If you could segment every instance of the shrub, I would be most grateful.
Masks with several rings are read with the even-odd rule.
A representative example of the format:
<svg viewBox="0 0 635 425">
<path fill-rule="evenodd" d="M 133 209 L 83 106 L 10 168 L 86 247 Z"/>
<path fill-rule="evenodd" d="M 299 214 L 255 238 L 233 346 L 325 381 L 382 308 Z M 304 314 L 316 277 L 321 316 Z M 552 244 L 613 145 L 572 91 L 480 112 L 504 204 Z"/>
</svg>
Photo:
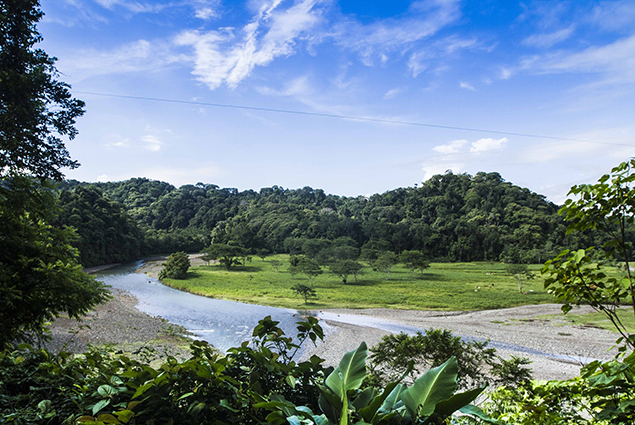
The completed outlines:
<svg viewBox="0 0 635 425">
<path fill-rule="evenodd" d="M 188 270 L 190 266 L 189 256 L 184 252 L 177 252 L 170 255 L 164 267 L 161 271 L 159 275 L 159 279 L 169 278 L 174 279 L 185 279 Z"/>
</svg>

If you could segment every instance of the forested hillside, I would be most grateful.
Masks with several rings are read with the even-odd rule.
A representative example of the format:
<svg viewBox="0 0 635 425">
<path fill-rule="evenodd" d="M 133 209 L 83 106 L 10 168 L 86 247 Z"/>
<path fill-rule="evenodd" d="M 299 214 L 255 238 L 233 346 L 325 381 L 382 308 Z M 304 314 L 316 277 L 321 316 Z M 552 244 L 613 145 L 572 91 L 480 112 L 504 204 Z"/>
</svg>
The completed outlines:
<svg viewBox="0 0 635 425">
<path fill-rule="evenodd" d="M 177 188 L 167 183 L 140 178 L 119 182 L 97 183 L 64 182 L 60 187 L 69 193 L 61 195 L 63 210 L 60 222 L 77 228 L 81 238 L 78 243 L 85 266 L 143 254 L 201 250 L 211 242 L 236 244 L 249 249 L 296 253 L 302 252 L 306 240 L 322 239 L 325 244 L 340 237 L 351 237 L 358 247 L 392 251 L 419 250 L 434 261 L 478 261 L 541 262 L 558 252 L 561 247 L 594 244 L 589 235 L 576 236 L 580 241 L 565 235 L 565 226 L 556 206 L 538 194 L 504 181 L 498 173 L 437 175 L 417 187 L 400 188 L 370 197 L 344 197 L 325 194 L 323 190 L 306 187 L 294 190 L 273 186 L 259 191 L 222 188 L 212 184 L 187 185 Z M 99 190 L 109 201 L 99 198 Z M 112 253 L 121 247 L 119 257 Z"/>
</svg>

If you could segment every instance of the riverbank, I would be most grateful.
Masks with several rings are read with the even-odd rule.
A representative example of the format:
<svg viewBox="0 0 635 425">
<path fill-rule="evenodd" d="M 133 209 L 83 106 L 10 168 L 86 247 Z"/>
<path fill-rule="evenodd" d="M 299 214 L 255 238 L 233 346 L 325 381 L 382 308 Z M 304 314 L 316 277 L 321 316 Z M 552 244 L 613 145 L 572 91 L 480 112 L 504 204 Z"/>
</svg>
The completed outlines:
<svg viewBox="0 0 635 425">
<path fill-rule="evenodd" d="M 127 292 L 111 288 L 112 299 L 105 303 L 97 306 L 81 319 L 77 320 L 62 316 L 53 321 L 49 327 L 51 340 L 46 346 L 54 351 L 64 350 L 78 353 L 86 350 L 89 345 L 99 346 L 112 345 L 125 352 L 134 352 L 143 346 L 150 347 L 162 355 L 171 355 L 185 358 L 189 351 L 189 339 L 183 336 L 186 330 L 161 318 L 152 316 L 139 311 L 136 307 L 138 300 Z"/>
<path fill-rule="evenodd" d="M 158 279 L 158 276 L 166 261 L 168 257 L 167 255 L 163 256 L 159 256 L 147 258 L 144 264 L 136 270 L 136 273 L 143 273 L 153 278 Z M 190 261 L 191 267 L 194 267 L 206 265 L 206 262 L 201 259 L 203 254 L 188 254 Z"/>
<path fill-rule="evenodd" d="M 352 310 L 348 309 L 331 309 L 322 311 L 336 314 L 357 315 L 376 317 L 419 328 L 422 332 L 426 329 L 434 328 L 447 329 L 460 336 L 488 339 L 508 344 L 507 348 L 497 348 L 497 353 L 506 359 L 512 356 L 527 357 L 533 362 L 529 367 L 533 370 L 535 379 L 544 380 L 559 380 L 568 379 L 578 376 L 582 364 L 579 357 L 607 360 L 615 355 L 614 351 L 609 351 L 617 339 L 618 335 L 609 331 L 588 326 L 571 324 L 561 319 L 546 319 L 540 316 L 561 314 L 560 305 L 554 304 L 544 304 L 511 308 L 507 309 L 472 312 L 409 311 L 385 309 Z M 389 332 L 378 329 L 356 326 L 327 319 L 326 323 L 333 328 L 325 342 L 306 352 L 307 357 L 314 354 L 326 359 L 326 364 L 335 365 L 344 353 L 357 348 L 363 340 L 371 347 Z M 526 347 L 556 355 L 560 358 L 552 358 L 525 352 L 513 346 Z M 574 308 L 573 314 L 584 314 L 593 310 L 589 307 Z"/>
<path fill-rule="evenodd" d="M 468 312 L 459 311 L 405 310 L 384 308 L 362 309 L 318 309 L 332 314 L 365 316 L 385 319 L 422 330 L 433 328 L 447 329 L 457 335 L 501 342 L 503 346 L 496 347 L 499 354 L 507 359 L 511 356 L 527 357 L 531 360 L 535 378 L 543 380 L 558 379 L 568 379 L 579 375 L 582 358 L 608 360 L 616 353 L 607 351 L 613 346 L 618 335 L 609 331 L 586 325 L 579 325 L 563 320 L 559 304 L 540 304 L 509 308 Z M 326 359 L 326 364 L 336 366 L 345 353 L 358 347 L 362 340 L 370 346 L 377 344 L 388 331 L 345 323 L 340 320 L 325 320 L 328 330 L 326 341 L 307 351 L 306 356 L 315 354 Z M 146 263 L 139 271 L 158 275 L 162 265 L 158 263 Z M 570 314 L 585 314 L 593 311 L 590 307 L 575 308 Z M 550 358 L 539 354 L 526 352 L 522 347 L 556 355 Z"/>
</svg>

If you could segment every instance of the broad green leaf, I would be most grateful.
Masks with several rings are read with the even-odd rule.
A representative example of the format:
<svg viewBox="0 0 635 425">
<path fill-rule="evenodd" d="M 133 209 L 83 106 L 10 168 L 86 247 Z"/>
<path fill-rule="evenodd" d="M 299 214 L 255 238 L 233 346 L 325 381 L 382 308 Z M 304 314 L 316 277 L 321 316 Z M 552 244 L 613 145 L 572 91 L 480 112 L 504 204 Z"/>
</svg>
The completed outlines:
<svg viewBox="0 0 635 425">
<path fill-rule="evenodd" d="M 117 392 L 112 386 L 108 385 L 102 385 L 98 387 L 98 393 L 103 397 L 111 396 L 115 394 Z"/>
<path fill-rule="evenodd" d="M 358 394 L 358 395 L 352 403 L 356 410 L 358 411 L 368 406 L 375 396 L 376 394 L 376 390 L 374 387 L 370 387 Z"/>
<path fill-rule="evenodd" d="M 114 413 L 121 422 L 126 423 L 130 422 L 130 420 L 134 417 L 135 413 L 133 411 L 129 410 L 123 410 Z"/>
<path fill-rule="evenodd" d="M 322 415 L 318 416 L 314 416 L 313 419 L 316 425 L 334 425 L 325 415 Z"/>
<path fill-rule="evenodd" d="M 449 399 L 453 395 L 457 385 L 457 377 L 458 365 L 455 357 L 451 357 L 448 361 L 438 367 L 429 370 L 422 376 L 415 381 L 413 385 L 402 392 L 401 397 L 408 412 L 413 421 L 420 417 L 428 417 L 434 412 L 436 404 L 441 401 Z"/>
<path fill-rule="evenodd" d="M 114 416 L 110 414 L 101 414 L 103 415 L 99 415 L 96 419 L 97 422 L 102 422 L 105 424 L 120 424 L 120 421 Z"/>
<path fill-rule="evenodd" d="M 365 342 L 362 342 L 358 348 L 345 354 L 342 359 L 338 367 L 329 375 L 325 381 L 326 386 L 330 389 L 343 400 L 345 399 L 349 390 L 358 389 L 366 375 L 366 367 L 367 347 Z"/>
<path fill-rule="evenodd" d="M 476 388 L 472 390 L 456 394 L 455 394 L 448 399 L 437 403 L 434 413 L 443 417 L 449 417 L 456 411 L 468 405 L 473 401 L 484 391 L 485 387 Z"/>
<path fill-rule="evenodd" d="M 339 397 L 328 389 L 329 388 L 319 387 L 321 392 L 318 399 L 318 404 L 323 413 L 333 422 L 338 422 L 343 405 L 343 404 Z"/>
<path fill-rule="evenodd" d="M 410 360 L 407 368 L 403 375 L 397 380 L 386 385 L 380 395 L 376 396 L 368 406 L 359 410 L 359 412 L 366 422 L 373 422 L 375 416 L 386 400 L 401 381 L 410 374 L 414 367 L 414 362 Z M 399 391 L 396 395 L 391 407 L 385 406 L 391 411 L 398 399 Z M 406 388 L 402 386 L 401 389 Z M 385 414 L 388 411 L 384 411 Z"/>
<path fill-rule="evenodd" d="M 483 410 L 476 406 L 472 405 L 468 405 L 459 409 L 460 412 L 464 414 L 469 415 L 476 417 L 485 422 L 494 424 L 499 425 L 505 424 L 499 420 L 492 418 L 486 414 Z"/>
<path fill-rule="evenodd" d="M 401 396 L 403 391 L 407 389 L 407 386 L 403 384 L 397 384 L 394 388 L 388 395 L 383 403 L 376 413 L 386 414 L 397 409 L 402 403 Z"/>
<path fill-rule="evenodd" d="M 110 403 L 110 400 L 108 399 L 105 399 L 101 400 L 93 406 L 92 411 L 93 415 L 97 415 L 96 414 Z"/>
</svg>

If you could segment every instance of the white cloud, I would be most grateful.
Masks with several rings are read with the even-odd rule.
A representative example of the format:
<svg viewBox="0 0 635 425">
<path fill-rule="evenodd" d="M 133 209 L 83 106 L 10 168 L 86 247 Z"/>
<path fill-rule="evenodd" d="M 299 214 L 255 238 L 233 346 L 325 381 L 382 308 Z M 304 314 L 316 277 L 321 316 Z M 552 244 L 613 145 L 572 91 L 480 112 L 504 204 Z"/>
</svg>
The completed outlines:
<svg viewBox="0 0 635 425">
<path fill-rule="evenodd" d="M 108 51 L 99 51 L 92 49 L 78 51 L 62 56 L 57 67 L 74 80 L 81 80 L 92 76 L 125 73 L 150 71 L 163 68 L 173 63 L 186 62 L 189 58 L 172 52 L 172 48 L 168 43 L 161 41 L 138 40 Z"/>
<path fill-rule="evenodd" d="M 614 1 L 604 1 L 594 6 L 590 15 L 586 20 L 599 26 L 604 30 L 617 31 L 624 29 L 631 29 L 635 27 L 635 3 L 631 0 Z"/>
<path fill-rule="evenodd" d="M 255 17 L 240 30 L 229 28 L 209 32 L 195 31 L 185 31 L 175 38 L 176 45 L 193 47 L 195 56 L 195 66 L 192 73 L 212 90 L 224 83 L 233 88 L 249 75 L 256 66 L 265 66 L 276 58 L 292 55 L 301 36 L 321 22 L 321 10 L 317 7 L 319 0 L 302 0 L 285 10 L 278 10 L 281 0 L 271 0 L 263 3 Z"/>
<path fill-rule="evenodd" d="M 257 87 L 256 89 L 259 93 L 267 95 L 286 96 L 294 97 L 301 96 L 307 96 L 313 94 L 313 89 L 308 80 L 308 76 L 302 76 L 288 82 L 285 85 L 281 90 L 277 90 L 269 87 Z"/>
<path fill-rule="evenodd" d="M 103 136 L 104 146 L 109 147 L 116 147 L 118 148 L 127 147 L 129 143 L 129 139 L 124 137 L 119 134 L 115 133 L 111 133 Z"/>
<path fill-rule="evenodd" d="M 470 83 L 466 82 L 460 82 L 459 87 L 465 89 L 472 91 L 476 91 L 476 90 Z"/>
<path fill-rule="evenodd" d="M 510 79 L 512 75 L 512 71 L 508 69 L 504 68 L 502 68 L 500 74 L 500 78 L 504 80 Z"/>
<path fill-rule="evenodd" d="M 459 163 L 449 162 L 437 162 L 433 163 L 425 163 L 421 166 L 424 173 L 422 180 L 425 181 L 438 174 L 444 174 L 448 171 L 455 173 L 459 173 L 464 172 L 464 165 Z"/>
<path fill-rule="evenodd" d="M 551 33 L 547 33 L 535 34 L 526 38 L 522 42 L 523 45 L 542 48 L 546 48 L 550 47 L 567 39 L 572 35 L 575 30 L 575 26 L 573 24 L 567 28 L 562 29 Z"/>
<path fill-rule="evenodd" d="M 398 87 L 392 89 L 388 91 L 384 94 L 384 99 L 386 100 L 394 98 L 396 96 L 401 93 L 405 92 L 408 89 L 405 87 Z"/>
<path fill-rule="evenodd" d="M 218 17 L 218 13 L 212 8 L 206 7 L 199 9 L 195 11 L 195 16 L 198 18 L 205 20 L 213 19 Z"/>
<path fill-rule="evenodd" d="M 153 135 L 146 135 L 142 137 L 142 141 L 145 143 L 144 148 L 150 151 L 155 152 L 160 151 L 165 144 L 165 143 L 160 140 L 157 136 Z"/>
<path fill-rule="evenodd" d="M 97 177 L 97 181 L 100 182 L 108 182 L 109 180 L 107 175 L 106 174 L 102 174 Z"/>
<path fill-rule="evenodd" d="M 427 59 L 427 52 L 419 52 L 411 55 L 407 63 L 408 67 L 412 73 L 414 79 L 415 78 L 424 71 L 426 70 L 427 64 L 423 61 Z"/>
<path fill-rule="evenodd" d="M 433 150 L 442 154 L 449 154 L 456 153 L 460 151 L 462 147 L 469 143 L 467 140 L 460 139 L 462 140 L 456 140 L 444 145 L 440 145 L 433 147 Z"/>
<path fill-rule="evenodd" d="M 465 49 L 484 49 L 476 38 L 468 39 L 463 39 L 457 36 L 453 35 L 429 44 L 424 48 L 417 51 L 411 54 L 408 59 L 407 65 L 414 78 L 428 68 L 430 63 L 441 58 L 445 59 L 449 56 L 456 54 L 457 51 Z M 451 69 L 447 66 L 440 66 L 435 69 L 437 73 Z"/>
<path fill-rule="evenodd" d="M 387 18 L 365 25 L 353 19 L 347 19 L 335 25 L 332 34 L 340 45 L 358 52 L 363 63 L 370 66 L 388 52 L 396 49 L 400 50 L 405 46 L 434 35 L 440 30 L 460 18 L 460 6 L 458 0 L 425 0 L 421 1 L 414 1 L 410 6 L 408 13 L 396 18 Z"/>
<path fill-rule="evenodd" d="M 588 48 L 580 52 L 560 54 L 548 57 L 544 60 L 533 63 L 533 65 L 543 72 L 577 72 L 600 73 L 605 75 L 604 83 L 635 82 L 635 35 L 618 40 L 610 44 L 603 46 L 596 46 Z"/>
<path fill-rule="evenodd" d="M 470 148 L 470 152 L 475 152 L 473 153 L 481 152 L 503 148 L 503 145 L 509 140 L 506 138 L 497 139 L 489 138 L 483 138 L 472 143 L 472 147 Z"/>
<path fill-rule="evenodd" d="M 165 4 L 147 3 L 138 1 L 116 0 L 94 0 L 103 7 L 112 10 L 116 6 L 122 7 L 133 13 L 157 13 L 171 5 Z"/>
<path fill-rule="evenodd" d="M 183 167 L 176 167 L 162 166 L 152 167 L 141 170 L 135 175 L 168 182 L 174 185 L 179 186 L 186 184 L 192 184 L 197 181 L 206 182 L 212 182 L 218 178 L 224 172 L 221 167 L 211 164 L 205 164 L 201 166 Z M 134 177 L 132 176 L 126 178 Z"/>
</svg>

